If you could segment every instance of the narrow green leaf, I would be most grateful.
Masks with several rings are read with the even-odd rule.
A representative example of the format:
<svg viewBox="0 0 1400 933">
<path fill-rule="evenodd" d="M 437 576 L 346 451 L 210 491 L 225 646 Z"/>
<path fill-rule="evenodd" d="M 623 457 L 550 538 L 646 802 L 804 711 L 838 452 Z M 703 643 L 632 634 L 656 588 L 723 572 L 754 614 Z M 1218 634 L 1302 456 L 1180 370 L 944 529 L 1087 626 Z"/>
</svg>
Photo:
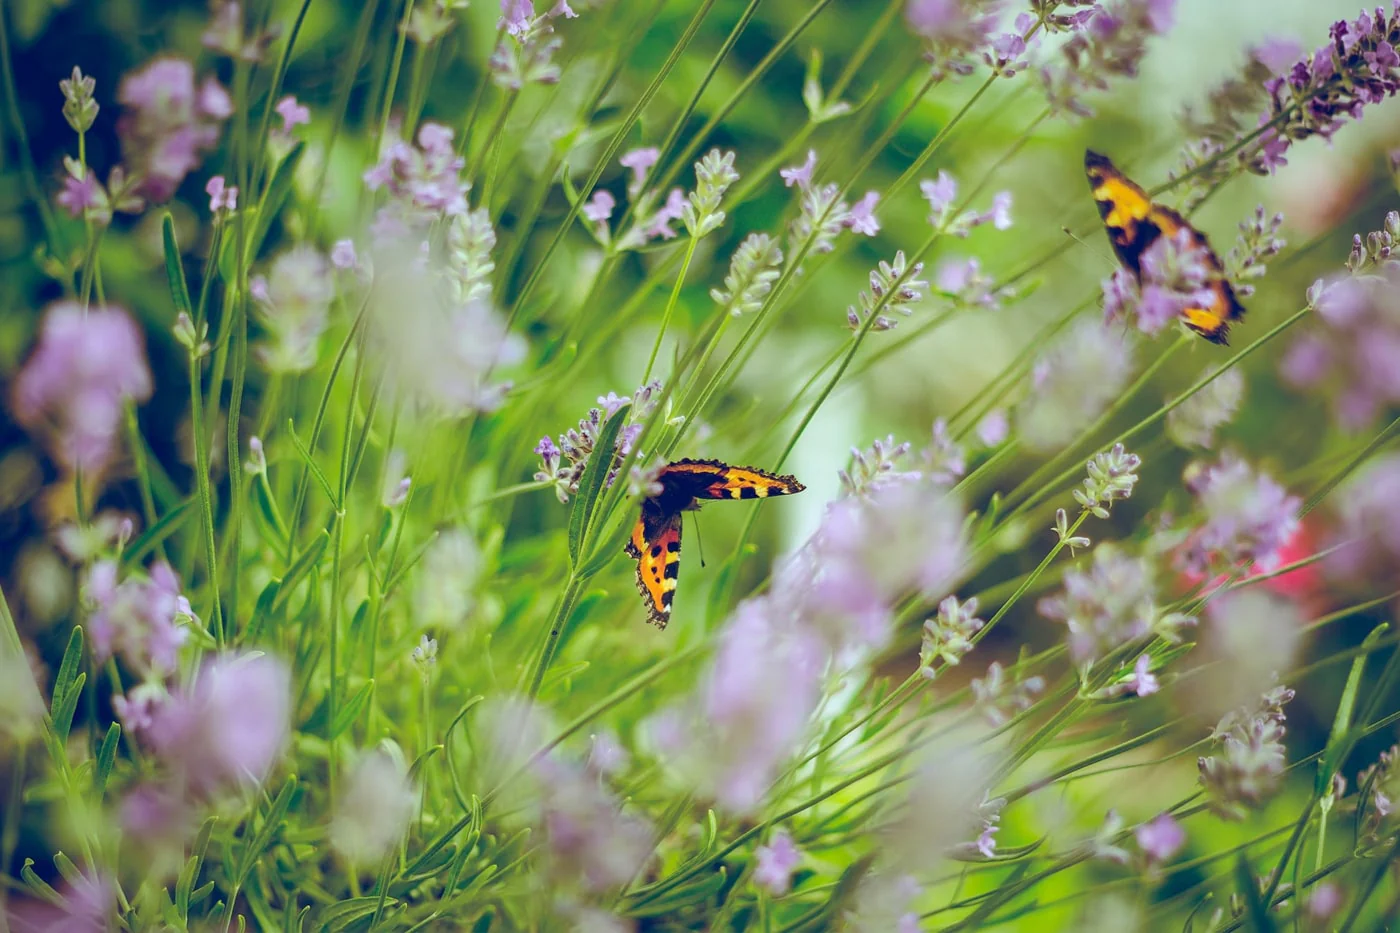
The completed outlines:
<svg viewBox="0 0 1400 933">
<path fill-rule="evenodd" d="M 599 497 L 603 490 L 608 473 L 612 469 L 613 455 L 617 438 L 630 411 L 630 402 L 622 405 L 604 424 L 587 465 L 580 480 L 579 490 L 571 511 L 568 533 L 568 544 L 571 564 L 576 566 Z M 622 483 L 626 478 L 619 478 Z"/>
<path fill-rule="evenodd" d="M 368 916 L 376 910 L 380 900 L 378 896 L 365 896 L 363 897 L 349 898 L 328 906 L 321 911 L 318 917 L 319 928 L 327 933 L 343 930 L 360 918 Z M 388 898 L 385 903 L 391 906 L 398 902 L 392 898 Z"/>
<path fill-rule="evenodd" d="M 597 541 L 590 555 L 584 562 L 577 574 L 580 580 L 587 580 L 599 572 L 619 555 L 625 553 L 625 546 L 635 520 L 631 514 L 620 517 L 605 533 L 600 531 L 595 534 Z"/>
<path fill-rule="evenodd" d="M 240 862 L 234 880 L 234 889 L 241 888 L 257 860 L 270 843 L 275 834 L 282 828 L 282 824 L 295 792 L 298 783 L 296 775 L 290 775 L 273 801 L 252 839 L 241 854 Z"/>
<path fill-rule="evenodd" d="M 289 418 L 288 423 L 288 431 L 294 446 L 313 477 L 321 487 L 329 502 L 339 511 L 340 507 L 337 496 L 330 482 L 315 461 L 311 452 L 295 433 L 294 422 Z"/>
<path fill-rule="evenodd" d="M 329 532 L 322 529 L 304 551 L 295 559 L 280 583 L 278 594 L 273 599 L 273 610 L 280 609 L 291 595 L 295 587 L 310 570 L 317 565 L 330 540 Z"/>
<path fill-rule="evenodd" d="M 93 787 L 95 795 L 100 800 L 104 794 L 106 783 L 113 767 L 121 730 L 118 723 L 113 722 L 109 726 L 97 753 L 93 777 Z"/>
<path fill-rule="evenodd" d="M 75 626 L 68 641 L 53 688 L 52 696 L 51 711 L 56 711 L 73 687 L 81 662 L 84 640 L 82 626 Z"/>
<path fill-rule="evenodd" d="M 53 732 L 60 745 L 66 743 L 74 714 L 84 686 L 86 681 L 86 673 L 79 673 L 72 683 L 71 688 L 65 695 L 61 703 L 55 705 L 52 714 L 52 726 Z"/>
<path fill-rule="evenodd" d="M 1248 862 L 1242 852 L 1236 862 L 1235 872 L 1237 886 L 1240 890 L 1240 894 L 1246 905 L 1246 911 L 1253 929 L 1258 933 L 1274 933 L 1276 927 L 1268 910 L 1268 905 L 1264 904 L 1255 878 Z"/>
<path fill-rule="evenodd" d="M 339 736 L 357 720 L 361 712 L 372 697 L 375 686 L 375 681 L 370 679 L 345 701 L 344 705 L 337 711 L 336 715 L 329 728 L 327 738 L 332 741 Z"/>
<path fill-rule="evenodd" d="M 1370 632 L 1363 642 L 1359 654 L 1354 658 L 1334 720 L 1326 748 L 1319 764 L 1315 780 L 1315 795 L 1320 797 L 1326 794 L 1336 773 L 1355 741 L 1351 726 L 1357 696 L 1367 660 L 1376 643 L 1389 627 L 1388 623 L 1381 623 Z"/>
<path fill-rule="evenodd" d="M 83 873 L 64 852 L 58 850 L 53 857 L 54 864 L 62 877 L 72 886 L 81 886 L 85 880 Z"/>
<path fill-rule="evenodd" d="M 717 870 L 695 881 L 678 886 L 655 900 L 626 910 L 626 915 L 636 917 L 657 916 L 671 913 L 690 906 L 702 904 L 715 896 L 724 886 L 728 879 L 727 869 L 722 866 Z"/>
<path fill-rule="evenodd" d="M 41 879 L 33 870 L 34 860 L 26 857 L 20 872 L 21 877 L 35 894 L 54 905 L 67 910 L 69 904 L 49 884 Z"/>
<path fill-rule="evenodd" d="M 122 562 L 128 566 L 138 565 L 145 556 L 182 527 L 185 521 L 198 513 L 193 509 L 197 501 L 191 497 L 183 500 L 160 516 L 156 522 L 131 541 L 122 553 Z"/>
<path fill-rule="evenodd" d="M 165 266 L 168 284 L 176 311 L 193 316 L 193 309 L 185 277 L 180 253 L 176 239 L 172 215 L 167 211 L 162 218 L 162 232 Z"/>
<path fill-rule="evenodd" d="M 192 891 L 194 883 L 198 878 L 205 852 L 217 818 L 209 817 L 201 827 L 191 851 L 190 856 L 183 867 L 177 881 L 175 905 L 182 921 L 188 918 L 188 912 L 192 899 Z"/>
</svg>

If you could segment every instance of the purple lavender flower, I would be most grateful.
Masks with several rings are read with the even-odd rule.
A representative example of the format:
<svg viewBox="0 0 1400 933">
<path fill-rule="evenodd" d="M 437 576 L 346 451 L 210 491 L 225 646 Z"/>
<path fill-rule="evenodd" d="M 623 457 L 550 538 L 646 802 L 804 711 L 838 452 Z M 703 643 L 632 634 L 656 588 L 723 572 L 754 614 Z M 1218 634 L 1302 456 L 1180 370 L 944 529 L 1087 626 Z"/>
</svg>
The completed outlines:
<svg viewBox="0 0 1400 933">
<path fill-rule="evenodd" d="M 1205 522 L 1190 538 L 1181 557 L 1187 570 L 1201 574 L 1221 566 L 1233 566 L 1251 560 L 1257 568 L 1267 570 L 1275 566 L 1279 549 L 1291 538 L 1298 526 L 1298 510 L 1302 502 L 1266 474 L 1256 471 L 1246 462 L 1232 455 L 1226 455 L 1216 464 L 1200 467 L 1188 478 L 1188 487 L 1196 495 Z"/>
<path fill-rule="evenodd" d="M 454 217 L 468 212 L 469 207 L 466 196 L 471 186 L 459 178 L 466 161 L 453 148 L 453 130 L 441 124 L 426 122 L 419 129 L 416 147 L 396 136 L 389 137 L 376 165 L 364 173 L 363 179 L 370 191 L 385 189 L 393 199 L 386 215 L 376 222 L 381 228 L 392 228 L 395 222 L 401 226 L 415 227 L 443 217 Z"/>
<path fill-rule="evenodd" d="M 606 190 L 600 189 L 595 191 L 590 201 L 585 204 L 581 210 L 585 218 L 594 223 L 601 225 L 603 230 L 606 231 L 606 223 L 611 216 L 616 204 L 614 197 Z"/>
<path fill-rule="evenodd" d="M 63 884 L 59 890 L 59 904 L 33 898 L 13 898 L 5 907 L 5 918 L 9 929 L 15 933 L 105 933 L 113 928 L 111 915 L 115 902 L 115 888 L 111 880 L 103 876 L 81 875 L 73 882 Z"/>
<path fill-rule="evenodd" d="M 767 844 L 758 847 L 755 851 L 754 882 L 774 896 L 782 896 L 789 890 L 793 873 L 801 861 L 801 853 L 786 830 L 780 828 L 774 831 Z"/>
<path fill-rule="evenodd" d="M 1400 746 L 1394 746 L 1380 753 L 1376 761 L 1357 774 L 1357 785 L 1362 791 L 1362 797 L 1358 805 L 1360 814 L 1360 840 L 1365 848 L 1377 847 L 1389 841 L 1396 829 L 1396 805 L 1400 798 Z"/>
<path fill-rule="evenodd" d="M 180 583 L 172 568 L 163 561 L 152 565 L 149 575 L 134 574 L 117 584 L 118 566 L 115 560 L 103 560 L 92 565 L 87 574 L 85 592 L 93 607 L 88 620 L 89 635 L 95 660 L 100 664 L 117 654 L 134 670 L 158 679 L 176 671 L 179 650 L 190 635 L 189 624 L 195 621 L 189 602 L 180 592 Z"/>
<path fill-rule="evenodd" d="M 1339 548 L 1328 557 L 1327 566 L 1339 575 L 1355 579 L 1369 572 L 1387 576 L 1400 558 L 1400 454 L 1386 454 L 1370 460 L 1358 474 L 1349 479 L 1334 498 L 1338 520 L 1337 536 Z"/>
<path fill-rule="evenodd" d="M 123 407 L 129 402 L 141 403 L 150 398 L 153 388 L 139 329 L 125 311 L 115 307 L 98 307 L 85 310 L 76 301 L 50 305 L 41 324 L 38 343 L 14 382 L 13 410 L 16 420 L 27 429 L 51 437 L 51 455 L 69 470 L 100 471 L 111 460 L 123 419 Z"/>
<path fill-rule="evenodd" d="M 123 78 L 117 97 L 125 109 L 117 124 L 126 162 L 139 180 L 140 194 L 159 203 L 169 199 L 183 180 L 217 144 L 222 122 L 232 114 L 232 103 L 226 92 L 211 76 L 196 87 L 194 66 L 186 60 L 166 57 L 153 60 L 142 69 Z"/>
<path fill-rule="evenodd" d="M 1070 655 L 1079 666 L 1091 664 L 1116 648 L 1154 632 L 1171 638 L 1181 626 L 1192 624 L 1194 620 L 1177 613 L 1164 613 L 1158 605 L 1156 588 L 1151 567 L 1143 559 L 1130 556 L 1120 548 L 1106 543 L 1095 548 L 1089 571 L 1075 569 L 1065 572 L 1063 592 L 1040 600 L 1037 608 L 1041 615 L 1066 624 Z"/>
<path fill-rule="evenodd" d="M 1281 741 L 1286 731 L 1282 706 L 1292 698 L 1293 691 L 1281 687 L 1254 703 L 1225 715 L 1211 736 L 1222 744 L 1217 755 L 1201 757 L 1198 761 L 1200 780 L 1206 791 L 1211 809 L 1224 819 L 1241 820 L 1251 810 L 1260 807 L 1279 788 L 1286 763 L 1286 750 Z"/>
<path fill-rule="evenodd" d="M 356 269 L 360 265 L 353 240 L 347 238 L 339 240 L 334 244 L 330 256 L 330 260 L 333 266 L 343 271 L 348 271 Z"/>
<path fill-rule="evenodd" d="M 1400 91 L 1400 57 L 1394 46 L 1400 31 L 1400 8 L 1387 13 L 1378 5 L 1373 14 L 1364 9 L 1354 21 L 1339 20 L 1330 28 L 1329 41 L 1310 55 L 1305 55 L 1265 84 L 1270 97 L 1269 108 L 1260 118 L 1260 125 L 1275 123 L 1260 142 L 1275 149 L 1265 167 L 1283 164 L 1282 155 L 1291 143 L 1317 135 L 1328 139 L 1348 120 L 1359 120 L 1365 108 L 1379 103 Z"/>
<path fill-rule="evenodd" d="M 577 427 L 559 436 L 557 447 L 547 435 L 534 447 L 534 452 L 542 458 L 541 469 L 534 474 L 535 481 L 553 483 L 560 502 L 565 503 L 577 492 L 579 480 L 594 454 L 598 439 L 606 420 L 629 401 L 611 392 L 607 396 L 598 398 L 599 407 L 590 409 L 586 418 L 580 420 Z M 611 487 L 622 461 L 630 452 L 648 415 L 654 410 L 661 383 L 654 381 L 637 389 L 630 401 L 631 407 L 628 422 L 620 433 L 613 451 L 606 483 Z"/>
<path fill-rule="evenodd" d="M 553 84 L 558 82 L 561 72 L 552 59 L 563 43 L 554 33 L 552 21 L 560 17 L 571 19 L 577 16 L 565 0 L 558 2 L 546 13 L 537 16 L 532 0 L 501 0 L 502 15 L 498 26 L 506 33 L 494 50 L 489 63 L 493 81 L 503 87 L 517 91 L 530 83 Z"/>
<path fill-rule="evenodd" d="M 864 330 L 885 331 L 895 329 L 899 319 L 890 316 L 886 312 L 909 316 L 913 313 L 912 305 L 922 300 L 928 283 L 917 278 L 924 265 L 917 262 L 908 267 L 904 252 L 897 251 L 892 263 L 882 260 L 870 274 L 870 292 L 859 292 L 857 305 L 847 307 L 847 325 L 858 333 Z"/>
<path fill-rule="evenodd" d="M 647 218 L 645 222 L 639 221 L 638 225 L 644 242 L 651 239 L 670 240 L 678 234 L 670 225 L 674 222 L 681 220 L 687 203 L 683 191 L 678 187 L 673 187 L 668 193 L 666 200 L 658 210 Z"/>
<path fill-rule="evenodd" d="M 884 440 L 876 439 L 868 451 L 852 448 L 852 464 L 849 470 L 838 471 L 842 492 L 846 496 L 862 496 L 884 484 L 920 478 L 918 471 L 901 471 L 897 469 L 902 459 L 910 452 L 912 446 L 909 442 L 896 443 L 893 435 L 888 435 Z"/>
<path fill-rule="evenodd" d="M 1155 334 L 1180 317 L 1187 308 L 1211 307 L 1216 301 L 1211 285 L 1216 277 L 1214 261 L 1206 244 L 1189 229 L 1182 229 L 1174 236 L 1159 236 L 1143 254 L 1140 263 L 1140 282 L 1120 268 L 1103 284 L 1105 320 L 1132 320 L 1143 334 Z"/>
<path fill-rule="evenodd" d="M 1126 688 L 1140 697 L 1146 697 L 1159 691 L 1160 685 L 1157 679 L 1151 672 L 1151 656 L 1145 653 L 1138 657 L 1133 670 L 1125 684 Z"/>
<path fill-rule="evenodd" d="M 74 174 L 72 170 L 64 176 L 62 189 L 55 198 L 56 203 L 75 219 L 86 217 L 96 223 L 103 224 L 111 221 L 111 207 L 105 190 L 92 170 L 75 164 L 73 168 L 80 174 Z"/>
<path fill-rule="evenodd" d="M 645 147 L 628 151 L 619 158 L 619 164 L 632 171 L 632 177 L 627 184 L 628 195 L 635 196 L 643 190 L 649 172 L 659 159 L 660 153 L 656 147 Z"/>
<path fill-rule="evenodd" d="M 990 47 L 1001 4 L 998 0 L 911 0 L 906 6 L 906 19 L 912 31 L 926 42 L 926 57 L 932 64 L 936 75 L 965 75 L 971 73 L 976 59 L 983 49 Z"/>
<path fill-rule="evenodd" d="M 805 189 L 811 185 L 817 160 L 816 150 L 809 149 L 804 163 L 799 166 L 780 169 L 779 173 L 786 187 L 792 187 L 795 183 L 800 189 Z"/>
<path fill-rule="evenodd" d="M 1162 813 L 1150 822 L 1141 824 L 1133 832 L 1139 847 L 1150 862 L 1161 863 L 1166 862 L 1182 848 L 1186 840 L 1186 833 L 1170 813 Z"/>
<path fill-rule="evenodd" d="M 190 791 L 202 798 L 248 783 L 261 783 L 281 754 L 288 734 L 292 700 L 290 672 L 282 661 L 266 656 L 223 655 L 205 663 L 191 686 L 179 688 L 154 709 L 148 726 L 137 731 L 145 742 Z"/>
<path fill-rule="evenodd" d="M 310 112 L 309 108 L 299 103 L 293 95 L 285 95 L 277 104 L 274 109 L 283 122 L 279 130 L 284 136 L 290 136 L 295 127 L 301 125 L 310 125 Z"/>
<path fill-rule="evenodd" d="M 204 189 L 210 197 L 210 214 L 217 214 L 221 211 L 233 212 L 237 209 L 238 188 L 234 186 L 226 186 L 225 180 L 222 174 L 211 178 Z"/>
<path fill-rule="evenodd" d="M 990 725 L 997 727 L 1004 725 L 1017 714 L 1031 708 L 1036 695 L 1043 691 L 1045 684 L 1044 678 L 1038 675 L 1021 678 L 1008 676 L 1000 662 L 991 662 L 984 678 L 974 678 L 971 682 L 974 705 Z"/>
<path fill-rule="evenodd" d="M 1079 11 L 1070 26 L 1075 31 L 1060 48 L 1058 59 L 1041 69 L 1041 79 L 1052 107 L 1079 116 L 1091 116 L 1093 111 L 1081 98 L 1088 92 L 1106 90 L 1112 77 L 1136 77 L 1149 38 L 1169 30 L 1172 24 L 1175 0 L 1118 0 L 1114 2 L 1095 3 L 1089 10 Z"/>
<path fill-rule="evenodd" d="M 880 199 L 879 193 L 874 191 L 868 191 L 862 198 L 850 207 L 850 211 L 845 222 L 849 229 L 856 233 L 866 236 L 875 236 L 880 231 L 880 225 L 874 214 L 874 209 Z"/>
</svg>

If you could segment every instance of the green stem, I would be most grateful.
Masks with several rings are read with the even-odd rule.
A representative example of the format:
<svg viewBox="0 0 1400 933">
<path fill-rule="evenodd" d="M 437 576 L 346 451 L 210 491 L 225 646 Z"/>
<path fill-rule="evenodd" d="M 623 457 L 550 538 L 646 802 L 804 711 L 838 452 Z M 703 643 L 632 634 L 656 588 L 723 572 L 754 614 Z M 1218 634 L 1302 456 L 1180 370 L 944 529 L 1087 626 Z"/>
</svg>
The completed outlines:
<svg viewBox="0 0 1400 933">
<path fill-rule="evenodd" d="M 663 313 L 662 321 L 641 380 L 642 385 L 649 384 L 652 371 L 670 322 L 699 240 L 693 235 L 688 242 L 682 265 Z"/>
<path fill-rule="evenodd" d="M 551 623 L 527 694 L 532 701 L 537 698 L 547 671 L 552 662 L 564 627 L 582 588 L 582 581 L 571 573 Z"/>
<path fill-rule="evenodd" d="M 219 571 L 213 514 L 212 493 L 210 488 L 208 439 L 203 426 L 200 358 L 195 348 L 189 351 L 190 410 L 191 429 L 195 451 L 194 469 L 204 538 L 204 547 L 207 563 L 212 605 L 210 612 L 210 630 L 221 651 L 224 644 L 224 632 L 219 582 Z"/>
</svg>

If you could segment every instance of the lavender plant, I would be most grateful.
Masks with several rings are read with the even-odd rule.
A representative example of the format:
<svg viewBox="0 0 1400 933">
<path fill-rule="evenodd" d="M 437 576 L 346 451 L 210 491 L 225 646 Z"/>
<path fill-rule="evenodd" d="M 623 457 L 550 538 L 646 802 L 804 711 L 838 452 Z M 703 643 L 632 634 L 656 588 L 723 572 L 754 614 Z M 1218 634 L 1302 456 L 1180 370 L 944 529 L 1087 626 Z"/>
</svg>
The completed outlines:
<svg viewBox="0 0 1400 933">
<path fill-rule="evenodd" d="M 509 0 L 184 5 L 123 23 L 81 0 L 65 10 L 0 9 L 5 201 L 4 451 L 0 451 L 0 775 L 0 931 L 821 930 L 1381 930 L 1400 917 L 1397 598 L 1400 394 L 1399 213 L 1372 197 L 1300 247 L 1288 218 L 1251 200 L 1247 174 L 1267 201 L 1294 152 L 1345 162 L 1350 129 L 1400 88 L 1400 8 L 1338 21 L 1311 56 L 1259 35 L 1236 75 L 1198 95 L 1173 137 L 1124 102 L 1153 97 L 1148 57 L 1177 49 L 1175 0 L 892 0 L 873 6 Z M 685 457 L 800 475 L 804 496 L 684 515 L 683 575 L 665 632 L 648 628 L 625 549 L 668 464 Z M 1238 224 L 1239 242 L 1218 261 L 1191 229 L 1157 238 L 1134 269 L 1055 260 L 1101 226 L 1078 169 L 1082 136 L 1111 134 L 1103 108 L 1132 123 L 1115 155 L 1185 225 Z M 1203 342 L 1182 325 L 1223 276 L 1249 307 L 1228 348 Z M 1149 130 L 1178 169 L 1135 164 Z"/>
</svg>

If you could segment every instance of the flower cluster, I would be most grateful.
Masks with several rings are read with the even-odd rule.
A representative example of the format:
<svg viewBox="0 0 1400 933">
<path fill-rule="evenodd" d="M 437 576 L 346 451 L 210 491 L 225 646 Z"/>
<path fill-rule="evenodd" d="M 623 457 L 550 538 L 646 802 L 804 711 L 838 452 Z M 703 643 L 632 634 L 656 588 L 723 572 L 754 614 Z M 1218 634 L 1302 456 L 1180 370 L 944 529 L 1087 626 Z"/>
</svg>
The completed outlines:
<svg viewBox="0 0 1400 933">
<path fill-rule="evenodd" d="M 1375 458 L 1347 482 L 1334 499 L 1338 522 L 1337 536 L 1338 546 L 1328 558 L 1328 567 L 1346 577 L 1357 578 L 1369 572 L 1387 577 L 1400 560 L 1400 468 L 1400 454 L 1387 454 Z"/>
<path fill-rule="evenodd" d="M 1293 690 L 1278 686 L 1253 704 L 1225 714 L 1210 737 L 1221 744 L 1218 753 L 1198 759 L 1201 782 L 1207 792 L 1211 809 L 1224 819 L 1239 820 L 1266 801 L 1278 788 L 1286 763 L 1286 751 L 1281 741 L 1285 733 L 1283 707 L 1294 695 Z"/>
<path fill-rule="evenodd" d="M 590 409 L 586 417 L 580 420 L 576 429 L 572 428 L 558 437 L 558 443 L 545 435 L 533 450 L 541 459 L 540 469 L 534 475 L 535 481 L 552 483 L 560 503 L 566 503 L 578 490 L 578 485 L 593 455 L 603 427 L 610 418 L 625 405 L 631 405 L 626 423 L 618 434 L 610 459 L 606 485 L 611 486 L 618 470 L 642 431 L 644 421 L 655 408 L 660 396 L 661 382 L 654 381 L 637 389 L 629 401 L 612 394 L 597 399 L 599 407 Z"/>
<path fill-rule="evenodd" d="M 1130 498 L 1138 479 L 1136 471 L 1141 465 L 1141 459 L 1138 455 L 1128 452 L 1120 442 L 1108 451 L 1097 454 L 1085 464 L 1088 476 L 1083 482 L 1083 487 L 1074 491 L 1073 496 L 1083 509 L 1101 519 L 1108 519 L 1112 503 L 1117 500 Z"/>
<path fill-rule="evenodd" d="M 1043 616 L 1067 624 L 1070 655 L 1080 667 L 1092 664 L 1119 647 L 1153 633 L 1175 642 L 1181 628 L 1195 623 L 1194 619 L 1184 614 L 1163 611 L 1159 605 L 1153 569 L 1145 559 L 1132 556 L 1113 544 L 1100 544 L 1094 551 L 1091 566 L 1087 571 L 1076 569 L 1065 572 L 1062 593 L 1041 599 L 1037 609 Z"/>
<path fill-rule="evenodd" d="M 1215 464 L 1194 464 L 1188 473 L 1187 486 L 1196 496 L 1203 523 L 1190 536 L 1181 556 L 1184 566 L 1195 574 L 1248 561 L 1265 570 L 1275 566 L 1280 549 L 1296 531 L 1301 501 L 1265 473 L 1257 471 L 1242 459 L 1228 454 Z"/>
<path fill-rule="evenodd" d="M 250 784 L 260 784 L 281 755 L 289 731 L 292 697 L 290 672 L 283 662 L 263 654 L 217 656 L 204 664 L 191 683 L 168 691 L 159 684 L 147 683 L 114 700 L 114 707 L 126 730 L 165 765 L 169 784 L 179 797 L 210 798 Z"/>
<path fill-rule="evenodd" d="M 1395 50 L 1400 41 L 1400 9 L 1394 9 L 1388 14 L 1379 6 L 1373 12 L 1363 10 L 1354 21 L 1338 20 L 1330 29 L 1328 42 L 1265 84 L 1270 98 L 1268 110 L 1260 116 L 1259 125 L 1268 127 L 1260 139 L 1263 167 L 1270 171 L 1286 162 L 1284 156 L 1292 142 L 1318 135 L 1328 139 L 1348 120 L 1358 120 L 1366 107 L 1380 103 L 1400 91 L 1400 54 Z"/>
<path fill-rule="evenodd" d="M 1362 790 L 1360 839 L 1369 847 L 1383 843 L 1398 828 L 1394 816 L 1397 802 L 1400 798 L 1400 744 L 1381 752 L 1376 762 L 1368 766 L 1357 775 L 1357 785 Z"/>
<path fill-rule="evenodd" d="M 728 273 L 725 277 L 723 289 L 715 288 L 710 291 L 711 298 L 735 316 L 759 311 L 780 274 L 783 254 L 778 242 L 765 233 L 752 233 L 743 240 L 733 255 Z"/>
<path fill-rule="evenodd" d="M 899 463 L 913 448 L 909 442 L 896 443 L 893 434 L 882 440 L 877 438 L 866 452 L 856 448 L 851 449 L 852 463 L 851 468 L 839 471 L 842 494 L 846 496 L 859 496 L 867 494 L 885 484 L 917 479 L 920 475 L 917 471 L 903 471 L 898 469 Z"/>
<path fill-rule="evenodd" d="M 385 190 L 392 199 L 375 220 L 375 234 L 384 238 L 423 228 L 427 223 L 445 216 L 450 218 L 467 213 L 470 184 L 459 177 L 466 161 L 454 150 L 452 129 L 441 124 L 426 121 L 419 129 L 415 146 L 394 133 L 387 138 L 377 164 L 364 173 L 363 180 L 371 191 Z"/>
<path fill-rule="evenodd" d="M 1346 276 L 1317 281 L 1308 291 L 1308 306 L 1317 312 L 1323 326 L 1299 338 L 1290 348 L 1281 365 L 1285 379 L 1299 388 L 1311 389 L 1321 385 L 1329 389 L 1335 414 L 1346 427 L 1358 430 L 1370 424 L 1384 410 L 1400 401 L 1400 381 L 1396 375 L 1400 352 L 1400 258 L 1391 258 L 1395 242 L 1400 236 L 1400 213 L 1392 211 L 1386 216 L 1383 228 L 1363 237 L 1355 235 Z"/>
<path fill-rule="evenodd" d="M 1012 225 L 1010 212 L 1012 200 L 1010 192 L 1004 191 L 995 194 L 989 209 L 981 212 L 970 209 L 959 212 L 956 201 L 959 188 L 958 182 L 945 170 L 941 170 L 936 180 L 923 180 L 920 184 L 921 193 L 930 207 L 929 223 L 936 231 L 966 238 L 975 227 L 990 223 L 998 230 L 1008 230 Z"/>
<path fill-rule="evenodd" d="M 13 413 L 23 427 L 51 438 L 50 454 L 68 470 L 101 471 L 114 454 L 126 404 L 148 401 L 154 388 L 138 326 L 124 310 L 116 307 L 84 308 L 76 302 L 63 302 L 50 306 L 41 322 L 38 343 L 13 384 Z"/>
<path fill-rule="evenodd" d="M 990 50 L 999 17 L 999 0 L 909 0 L 905 14 L 909 27 L 926 45 L 925 57 L 932 63 L 936 75 L 967 75 L 973 71 L 976 59 L 985 50 Z"/>
<path fill-rule="evenodd" d="M 939 603 L 936 615 L 925 620 L 923 627 L 920 654 L 920 672 L 925 678 L 932 679 L 936 676 L 935 663 L 941 660 L 945 666 L 956 665 L 974 646 L 973 638 L 985 625 L 985 621 L 977 617 L 978 600 L 974 597 L 960 603 L 956 596 L 948 596 Z"/>
<path fill-rule="evenodd" d="M 128 173 L 137 181 L 141 196 L 160 203 L 171 198 L 184 178 L 199 165 L 204 155 L 216 146 L 223 122 L 232 114 L 232 102 L 224 88 L 211 76 L 197 84 L 193 65 L 187 60 L 163 56 L 124 78 L 118 90 L 118 100 L 125 108 L 117 124 Z"/>
<path fill-rule="evenodd" d="M 502 16 L 499 25 L 504 34 L 492 53 L 489 63 L 493 81 L 500 86 L 512 90 L 518 90 L 529 84 L 556 84 L 562 72 L 552 59 L 563 43 L 553 32 L 555 19 L 577 17 L 566 0 L 559 0 L 545 13 L 537 15 L 532 0 L 501 0 Z"/>
<path fill-rule="evenodd" d="M 89 567 L 85 584 L 85 594 L 91 607 L 88 624 L 94 660 L 98 665 L 117 655 L 129 668 L 145 676 L 158 680 L 176 671 L 179 649 L 189 639 L 191 623 L 197 623 L 188 600 L 181 593 L 180 580 L 166 562 L 155 562 L 148 575 L 134 572 L 118 583 L 118 563 L 114 560 L 102 560 Z"/>
<path fill-rule="evenodd" d="M 1000 662 L 991 662 L 984 678 L 974 678 L 971 682 L 974 705 L 990 725 L 997 727 L 1004 725 L 1018 713 L 1028 710 L 1033 704 L 1035 696 L 1042 692 L 1045 686 L 1045 679 L 1037 674 L 1021 678 L 1019 669 L 1014 676 L 1007 673 Z"/>
<path fill-rule="evenodd" d="M 1081 116 L 1091 116 L 1094 111 L 1081 99 L 1086 92 L 1106 90 L 1112 77 L 1135 77 L 1145 52 L 1147 40 L 1170 29 L 1173 23 L 1175 0 L 1118 0 L 1114 2 L 1100 2 L 1066 17 L 1064 27 L 1073 32 L 1060 48 L 1058 59 L 1040 68 L 1040 76 L 1050 103 L 1058 111 Z"/>
<path fill-rule="evenodd" d="M 899 321 L 883 312 L 897 313 L 907 317 L 913 313 L 911 305 L 922 300 L 924 296 L 923 290 L 928 283 L 917 278 L 923 267 L 921 262 L 908 267 L 903 250 L 896 253 L 892 264 L 882 260 L 870 274 L 870 292 L 859 292 L 858 306 L 847 306 L 847 325 L 858 334 L 864 329 L 879 331 L 893 330 Z"/>
<path fill-rule="evenodd" d="M 878 193 L 871 191 L 853 206 L 842 199 L 840 186 L 835 183 L 817 184 L 814 179 L 817 157 L 815 150 L 809 150 L 803 164 L 779 170 L 786 187 L 796 186 L 800 193 L 798 216 L 791 222 L 790 235 L 794 254 L 799 254 L 804 244 L 807 248 L 807 255 L 820 255 L 832 251 L 836 237 L 845 229 L 867 236 L 873 236 L 881 229 L 872 212 L 879 199 Z"/>
</svg>

